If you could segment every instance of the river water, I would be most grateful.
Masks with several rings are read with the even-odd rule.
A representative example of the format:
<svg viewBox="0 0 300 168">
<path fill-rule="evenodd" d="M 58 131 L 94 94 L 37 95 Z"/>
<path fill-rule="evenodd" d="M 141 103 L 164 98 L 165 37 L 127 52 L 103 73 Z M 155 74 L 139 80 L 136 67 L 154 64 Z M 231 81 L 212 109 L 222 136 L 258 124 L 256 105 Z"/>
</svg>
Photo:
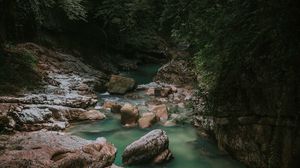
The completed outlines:
<svg viewBox="0 0 300 168">
<path fill-rule="evenodd" d="M 237 161 L 234 160 L 224 152 L 220 151 L 215 143 L 207 139 L 199 137 L 195 128 L 188 124 L 177 124 L 176 126 L 166 127 L 157 124 L 152 127 L 147 129 L 133 128 L 123 128 L 120 123 L 120 116 L 118 115 L 109 113 L 107 114 L 108 118 L 102 121 L 90 122 L 83 122 L 74 124 L 66 131 L 72 134 L 90 140 L 94 140 L 99 137 L 105 137 L 109 142 L 113 143 L 118 150 L 117 157 L 115 161 L 115 165 L 122 165 L 121 156 L 125 147 L 150 131 L 154 129 L 162 129 L 166 131 L 170 142 L 169 147 L 174 156 L 174 159 L 168 163 L 156 166 L 152 165 L 128 166 L 128 168 L 243 168 L 244 166 Z M 151 82 L 153 76 L 156 72 L 159 66 L 157 65 L 146 65 L 139 68 L 138 71 L 130 72 L 123 72 L 122 75 L 133 77 L 137 80 L 139 84 L 143 84 Z M 104 94 L 100 94 L 99 97 L 100 101 L 106 100 L 106 99 L 132 103 L 136 105 L 143 104 L 146 98 L 136 99 L 132 100 L 121 96 L 116 96 Z"/>
</svg>

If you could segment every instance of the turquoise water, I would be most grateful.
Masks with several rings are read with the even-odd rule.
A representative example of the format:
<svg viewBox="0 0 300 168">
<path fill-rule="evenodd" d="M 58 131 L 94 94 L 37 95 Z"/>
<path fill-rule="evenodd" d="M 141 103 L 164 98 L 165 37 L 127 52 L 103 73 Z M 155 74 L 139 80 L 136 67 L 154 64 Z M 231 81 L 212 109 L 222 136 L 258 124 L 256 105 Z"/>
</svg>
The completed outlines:
<svg viewBox="0 0 300 168">
<path fill-rule="evenodd" d="M 208 140 L 200 138 L 198 137 L 194 128 L 188 125 L 180 125 L 172 127 L 165 127 L 158 125 L 155 126 L 150 129 L 130 128 L 122 128 L 118 116 L 110 116 L 109 119 L 103 121 L 93 122 L 78 123 L 74 125 L 70 128 L 67 131 L 74 135 L 76 135 L 86 139 L 93 140 L 99 137 L 104 137 L 116 146 L 118 150 L 117 157 L 115 161 L 115 165 L 122 165 L 121 155 L 126 146 L 136 140 L 150 131 L 158 128 L 162 129 L 166 131 L 169 138 L 170 144 L 169 148 L 172 152 L 174 156 L 174 159 L 168 163 L 161 165 L 156 166 L 152 165 L 131 166 L 130 168 L 240 168 L 244 167 L 241 164 L 234 160 L 224 153 L 218 150 L 217 145 Z"/>
<path fill-rule="evenodd" d="M 164 127 L 159 124 L 154 125 L 153 127 L 148 129 L 132 128 L 123 128 L 120 123 L 120 115 L 108 113 L 108 118 L 102 121 L 90 122 L 85 122 L 74 124 L 66 131 L 71 134 L 76 135 L 89 140 L 94 140 L 100 137 L 105 137 L 109 142 L 113 143 L 118 150 L 117 157 L 115 161 L 115 165 L 122 165 L 121 156 L 126 146 L 152 130 L 158 128 L 166 131 L 170 142 L 169 147 L 174 156 L 174 159 L 168 163 L 156 166 L 152 165 L 131 166 L 130 168 L 243 168 L 244 166 L 231 158 L 225 153 L 222 152 L 218 149 L 216 144 L 206 139 L 197 136 L 197 132 L 192 126 L 187 124 L 170 127 Z M 126 75 L 135 78 L 139 84 L 145 84 L 151 82 L 154 75 L 160 66 L 158 65 L 144 65 L 146 66 L 140 67 L 138 71 L 125 72 Z M 132 99 L 117 95 L 100 95 L 98 99 L 107 100 L 112 100 L 122 102 L 128 102 L 132 104 L 139 105 L 143 104 L 150 98 L 145 95 L 145 93 L 140 91 L 134 93 L 141 95 L 139 99 Z"/>
<path fill-rule="evenodd" d="M 162 66 L 159 64 L 147 64 L 145 65 L 139 66 L 138 69 L 133 71 L 134 70 L 126 71 L 122 71 L 120 75 L 121 75 L 133 78 L 136 80 L 137 84 L 146 84 L 152 82 L 154 76 L 157 72 L 157 70 Z"/>
</svg>

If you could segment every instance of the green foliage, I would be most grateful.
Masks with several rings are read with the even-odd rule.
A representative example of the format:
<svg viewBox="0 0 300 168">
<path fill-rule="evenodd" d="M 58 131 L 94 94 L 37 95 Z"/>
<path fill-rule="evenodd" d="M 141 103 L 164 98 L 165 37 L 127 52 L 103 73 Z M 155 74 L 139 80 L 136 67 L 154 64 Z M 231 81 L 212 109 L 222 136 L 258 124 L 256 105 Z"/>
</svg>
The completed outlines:
<svg viewBox="0 0 300 168">
<path fill-rule="evenodd" d="M 46 18 L 45 17 L 46 13 L 49 11 L 48 9 L 53 7 L 55 5 L 55 1 L 53 0 L 49 0 L 45 1 L 41 0 L 30 0 L 26 1 L 20 0 L 16 0 L 17 16 L 18 14 L 17 19 L 21 21 L 23 20 L 27 20 L 29 18 L 35 19 L 34 20 L 37 25 L 40 25 L 44 23 Z"/>
<path fill-rule="evenodd" d="M 119 43 L 119 46 L 124 48 L 127 47 L 140 48 L 138 49 L 144 48 L 148 49 L 157 47 L 157 45 L 161 42 L 157 39 L 159 27 L 159 20 L 161 13 L 162 2 L 157 0 L 150 1 L 148 0 L 104 0 L 97 6 L 95 17 L 101 24 L 107 35 L 112 39 L 114 44 Z"/>
<path fill-rule="evenodd" d="M 129 52 L 136 50 L 146 50 L 158 48 L 162 42 L 159 34 L 160 26 L 160 18 L 163 6 L 163 2 L 156 0 L 148 1 L 150 0 L 101 0 L 97 1 L 87 0 L 30 0 L 26 1 L 20 0 L 16 0 L 15 6 L 11 9 L 17 10 L 12 12 L 15 17 L 7 18 L 16 22 L 14 24 L 16 30 L 14 38 L 20 40 L 30 40 L 34 37 L 44 43 L 52 42 L 54 40 L 39 36 L 46 34 L 61 36 L 74 39 L 78 38 L 78 43 L 84 43 L 84 39 L 90 42 L 98 43 L 104 47 L 115 50 Z M 77 40 L 70 40 L 74 43 Z"/>
<path fill-rule="evenodd" d="M 61 7 L 66 14 L 69 19 L 72 20 L 81 20 L 86 21 L 87 13 L 87 11 L 84 5 L 84 0 L 60 0 L 59 2 L 58 0 L 59 7 Z"/>
<path fill-rule="evenodd" d="M 299 7 L 299 3 L 291 0 L 285 1 L 254 1 L 232 0 L 219 1 L 203 0 L 199 1 L 193 0 L 175 0 L 166 2 L 166 7 L 163 13 L 162 23 L 171 23 L 172 37 L 179 41 L 190 42 L 192 51 L 195 51 L 195 62 L 198 71 L 201 76 L 201 85 L 207 88 L 210 92 L 209 100 L 212 108 L 210 111 L 222 115 L 222 111 L 245 112 L 267 113 L 295 111 L 297 102 L 288 100 L 292 100 L 294 96 L 293 90 L 295 91 L 299 85 L 296 75 L 299 71 L 295 62 L 299 62 L 297 51 L 300 47 L 299 38 Z"/>
<path fill-rule="evenodd" d="M 17 19 L 24 22 L 30 18 L 34 20 L 33 24 L 35 24 L 39 26 L 47 25 L 51 16 L 57 16 L 54 14 L 60 11 L 58 10 L 62 10 L 64 15 L 70 20 L 81 20 L 86 21 L 87 13 L 87 12 L 83 4 L 84 4 L 84 0 L 30 0 L 26 1 L 20 0 L 16 0 L 17 16 L 18 14 Z"/>
<path fill-rule="evenodd" d="M 142 0 L 104 0 L 99 6 L 97 9 L 97 13 L 95 15 L 96 18 L 99 18 L 103 20 L 105 25 L 112 24 L 118 25 L 121 28 L 119 29 L 124 31 L 133 28 L 133 29 L 144 28 L 149 28 L 148 26 L 150 26 L 150 28 L 156 27 L 157 27 L 156 21 L 155 20 L 157 17 L 156 13 L 157 5 L 155 5 L 154 1 Z"/>
</svg>

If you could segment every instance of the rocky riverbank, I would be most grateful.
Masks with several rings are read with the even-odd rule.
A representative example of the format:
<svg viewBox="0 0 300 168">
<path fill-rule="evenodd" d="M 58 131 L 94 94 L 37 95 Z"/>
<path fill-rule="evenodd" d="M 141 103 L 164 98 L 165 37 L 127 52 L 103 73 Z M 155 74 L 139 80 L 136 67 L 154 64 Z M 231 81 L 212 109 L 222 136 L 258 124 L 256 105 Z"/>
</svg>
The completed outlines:
<svg viewBox="0 0 300 168">
<path fill-rule="evenodd" d="M 88 66 L 74 56 L 53 51 L 32 43 L 27 43 L 16 46 L 19 48 L 24 49 L 34 54 L 36 60 L 38 61 L 36 70 L 41 76 L 43 83 L 41 87 L 29 92 L 20 93 L 14 96 L 0 96 L 0 123 L 1 131 L 8 133 L 0 136 L 1 141 L 0 160 L 1 160 L 0 167 L 110 167 L 114 161 L 116 151 L 115 147 L 101 138 L 95 141 L 89 141 L 76 137 L 57 132 L 52 132 L 51 130 L 59 131 L 63 130 L 69 126 L 71 122 L 87 120 L 100 120 L 105 118 L 104 114 L 89 107 L 94 107 L 98 100 L 94 91 L 103 89 L 108 78 L 105 74 Z"/>
<path fill-rule="evenodd" d="M 202 107 L 198 106 L 200 100 L 195 102 L 195 107 L 198 113 L 195 118 L 195 124 L 199 129 L 208 133 L 216 138 L 219 148 L 229 152 L 233 156 L 247 165 L 251 167 L 256 167 L 267 168 L 272 163 L 276 163 L 278 164 L 270 167 L 282 167 L 284 168 L 293 167 L 300 164 L 298 160 L 300 148 L 300 138 L 299 125 L 297 117 L 293 117 L 294 114 L 279 117 L 271 114 L 265 115 L 249 113 L 245 114 L 237 113 L 233 114 L 224 112 L 223 115 L 213 114 L 204 112 Z"/>
<path fill-rule="evenodd" d="M 208 136 L 215 138 L 220 149 L 228 152 L 235 158 L 250 167 L 259 167 L 263 168 L 272 167 L 295 167 L 300 164 L 298 160 L 300 148 L 300 144 L 299 113 L 295 111 L 274 112 L 274 111 L 269 112 L 266 110 L 256 109 L 252 111 L 226 110 L 220 110 L 217 112 L 208 111 L 204 108 L 210 106 L 205 104 L 208 94 L 205 90 L 200 93 L 194 94 L 192 106 L 194 110 L 194 124 L 203 136 Z M 189 84 L 194 83 L 192 81 L 196 79 L 201 80 L 201 73 L 196 77 L 192 70 L 192 66 L 189 62 L 185 61 L 188 56 L 187 54 L 173 52 L 172 56 L 173 60 L 161 68 L 155 79 L 157 81 L 162 81 L 172 83 L 177 83 L 181 84 L 186 82 Z M 256 103 L 251 105 L 255 107 Z M 233 109 L 229 107 L 225 109 Z"/>
<path fill-rule="evenodd" d="M 141 85 L 137 87 L 133 79 L 114 75 L 110 79 L 103 73 L 88 66 L 74 56 L 53 51 L 32 43 L 19 44 L 17 47 L 28 50 L 33 53 L 38 62 L 37 67 L 37 72 L 41 75 L 42 79 L 43 85 L 33 91 L 28 91 L 11 96 L 0 96 L 0 125 L 2 131 L 9 134 L 0 136 L 1 147 L 0 158 L 2 167 L 68 167 L 72 166 L 83 167 L 107 167 L 112 166 L 116 152 L 116 148 L 102 138 L 92 141 L 88 141 L 61 133 L 52 131 L 61 131 L 67 128 L 73 122 L 88 120 L 100 120 L 105 119 L 107 110 L 114 113 L 120 113 L 121 118 L 120 122 L 126 127 L 140 126 L 142 128 L 147 128 L 158 122 L 166 126 L 170 126 L 176 124 L 176 120 L 184 118 L 178 114 L 172 114 L 170 108 L 174 106 L 184 108 L 186 100 L 190 99 L 194 91 L 189 88 L 182 88 L 178 86 L 159 83 L 152 83 L 148 85 Z M 114 94 L 125 94 L 124 97 L 138 98 L 141 91 L 146 96 L 148 96 L 147 103 L 139 106 L 132 104 L 124 104 L 117 102 L 105 101 L 101 109 L 97 108 L 98 97 L 94 92 L 107 89 Z M 142 138 L 140 148 L 145 154 L 150 153 L 154 154 L 144 159 L 149 160 L 153 159 L 153 163 L 159 163 L 167 161 L 171 158 L 171 154 L 168 148 L 168 139 L 165 132 L 157 136 L 162 136 L 161 147 L 156 145 L 149 148 L 143 145 L 151 141 L 149 138 Z M 151 133 L 145 137 L 157 137 L 155 133 Z M 127 158 L 127 152 L 124 152 L 124 158 Z M 126 92 L 136 89 L 136 91 L 131 93 Z"/>
<path fill-rule="evenodd" d="M 93 106 L 97 103 L 97 97 L 93 90 L 95 90 L 104 88 L 104 85 L 107 79 L 106 75 L 86 65 L 77 58 L 66 54 L 55 52 L 31 43 L 27 43 L 17 46 L 33 52 L 38 62 L 37 66 L 37 70 L 42 77 L 43 81 L 43 86 L 35 91 L 22 93 L 17 96 L 4 96 L 0 97 L 1 108 L 1 117 L 0 124 L 3 131 L 17 130 L 22 131 L 34 131 L 42 129 L 55 130 L 63 130 L 68 126 L 70 122 L 91 119 L 103 119 L 105 116 L 96 111 L 86 109 Z"/>
<path fill-rule="evenodd" d="M 90 141 L 56 132 L 48 131 L 38 131 L 36 132 L 31 132 L 17 133 L 12 136 L 0 136 L 1 153 L 0 156 L 0 166 L 3 167 L 17 168 L 24 167 L 30 167 L 34 168 L 43 167 L 63 168 L 74 167 L 78 168 L 87 167 L 104 168 L 112 165 L 114 161 L 116 153 L 116 148 L 111 144 L 107 142 L 104 138 L 100 138 L 95 141 Z"/>
<path fill-rule="evenodd" d="M 282 113 L 271 111 L 273 112 L 261 111 L 259 109 L 252 111 L 220 110 L 217 112 L 211 112 L 204 109 L 209 105 L 205 105 L 208 93 L 205 90 L 200 93 L 194 94 L 192 106 L 194 110 L 194 124 L 203 136 L 208 136 L 215 138 L 220 149 L 228 152 L 234 157 L 250 167 L 260 167 L 264 168 L 271 167 L 295 167 L 295 165 L 299 165 L 299 161 L 295 158 L 299 157 L 300 143 L 299 117 L 296 111 L 280 112 Z M 190 81 L 197 80 L 201 80 L 201 74 L 195 75 L 192 69 L 193 65 L 186 60 L 188 53 L 172 51 L 171 54 L 173 59 L 167 64 L 162 67 L 155 79 L 157 81 L 162 81 L 170 83 L 184 84 L 187 80 L 187 85 L 194 83 Z"/>
<path fill-rule="evenodd" d="M 77 164 L 81 167 L 110 167 L 114 161 L 116 153 L 116 148 L 108 142 L 101 138 L 95 141 L 88 141 L 57 132 L 51 131 L 61 131 L 69 127 L 72 122 L 91 120 L 102 120 L 112 114 L 119 115 L 120 123 L 124 127 L 138 127 L 145 129 L 152 127 L 157 123 L 165 127 L 171 127 L 183 123 L 191 123 L 194 117 L 194 113 L 203 108 L 203 100 L 199 101 L 193 105 L 191 101 L 196 99 L 194 86 L 196 79 L 189 63 L 185 61 L 181 55 L 187 53 L 175 53 L 179 56 L 161 68 L 155 78 L 155 82 L 143 85 L 137 85 L 133 79 L 116 75 L 109 76 L 86 65 L 76 57 L 47 49 L 28 42 L 19 46 L 34 53 L 38 60 L 37 71 L 42 75 L 43 86 L 35 91 L 22 93 L 16 96 L 0 96 L 0 122 L 1 130 L 12 135 L 1 135 L 0 161 L 4 160 L 1 166 L 8 167 L 12 165 L 19 167 L 67 167 Z M 168 138 L 165 132 L 161 130 L 155 130 L 129 145 L 123 153 L 123 164 L 129 165 L 147 162 L 156 164 L 168 161 L 173 157 L 168 146 Z M 213 125 L 220 120 L 207 120 L 204 115 L 197 115 L 195 125 L 201 128 L 204 127 L 213 131 L 220 130 Z M 100 102 L 95 92 L 107 90 L 106 95 L 117 94 Z M 222 142 L 218 138 L 218 136 L 224 138 L 225 132 L 216 135 L 220 146 L 227 150 Z M 229 121 L 221 120 L 225 125 Z M 15 146 L 16 142 L 23 142 Z"/>
</svg>

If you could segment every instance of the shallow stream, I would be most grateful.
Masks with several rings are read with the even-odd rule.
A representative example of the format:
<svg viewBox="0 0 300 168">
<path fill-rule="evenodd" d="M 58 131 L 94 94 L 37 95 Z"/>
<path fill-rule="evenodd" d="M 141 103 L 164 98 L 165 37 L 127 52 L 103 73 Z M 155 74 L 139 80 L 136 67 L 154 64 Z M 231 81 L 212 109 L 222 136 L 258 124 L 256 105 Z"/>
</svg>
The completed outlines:
<svg viewBox="0 0 300 168">
<path fill-rule="evenodd" d="M 159 124 L 157 124 L 148 129 L 134 128 L 123 128 L 120 123 L 120 116 L 115 114 L 108 114 L 108 118 L 102 121 L 90 122 L 85 122 L 74 124 L 66 131 L 72 134 L 90 140 L 94 140 L 99 137 L 104 137 L 109 141 L 115 145 L 118 150 L 117 157 L 115 161 L 115 165 L 122 165 L 121 156 L 125 147 L 150 131 L 158 128 L 166 131 L 170 142 L 169 147 L 173 154 L 174 159 L 168 163 L 156 166 L 150 165 L 131 166 L 127 168 L 241 168 L 244 166 L 233 159 L 225 153 L 220 151 L 215 143 L 207 139 L 199 137 L 197 134 L 197 130 L 188 124 L 178 124 L 175 126 L 169 127 L 165 127 Z M 159 66 L 155 65 L 148 65 L 142 67 L 139 72 L 123 72 L 122 74 L 135 78 L 139 84 L 143 84 L 151 82 L 153 76 L 156 72 Z M 112 99 L 124 102 L 129 102 L 135 104 L 143 104 L 146 98 L 136 99 L 130 99 L 120 96 L 101 94 L 98 99 Z"/>
</svg>

